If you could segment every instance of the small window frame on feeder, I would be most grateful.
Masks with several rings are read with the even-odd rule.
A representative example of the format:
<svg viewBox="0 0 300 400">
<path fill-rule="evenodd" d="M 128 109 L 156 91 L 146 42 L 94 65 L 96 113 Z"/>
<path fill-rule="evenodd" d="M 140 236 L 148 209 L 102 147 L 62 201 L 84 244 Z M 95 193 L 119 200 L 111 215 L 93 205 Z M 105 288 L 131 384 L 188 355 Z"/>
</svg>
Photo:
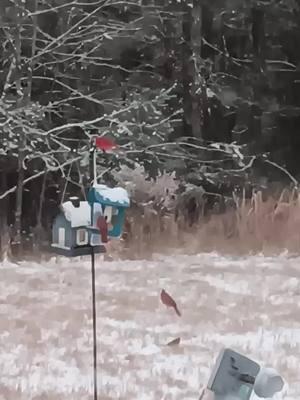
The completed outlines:
<svg viewBox="0 0 300 400">
<path fill-rule="evenodd" d="M 59 227 L 58 230 L 58 242 L 57 244 L 61 247 L 63 248 L 67 246 L 65 246 L 66 240 L 66 231 L 65 227 Z"/>
<path fill-rule="evenodd" d="M 103 214 L 106 220 L 107 224 L 110 224 L 112 219 L 113 213 L 113 211 L 114 207 L 110 206 L 105 206 L 104 212 Z"/>
<path fill-rule="evenodd" d="M 88 231 L 84 228 L 78 228 L 76 232 L 76 245 L 81 246 L 87 245 L 88 243 L 88 239 L 89 239 L 88 235 Z M 85 239 L 81 240 L 80 236 L 83 232 L 84 234 L 84 238 Z"/>
</svg>

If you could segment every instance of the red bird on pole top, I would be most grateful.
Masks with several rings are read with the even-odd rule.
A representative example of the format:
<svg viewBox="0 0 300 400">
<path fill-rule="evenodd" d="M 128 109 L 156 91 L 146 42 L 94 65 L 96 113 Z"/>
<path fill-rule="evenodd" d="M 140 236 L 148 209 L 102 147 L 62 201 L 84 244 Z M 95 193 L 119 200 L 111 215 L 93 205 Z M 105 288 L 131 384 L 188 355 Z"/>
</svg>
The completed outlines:
<svg viewBox="0 0 300 400">
<path fill-rule="evenodd" d="M 114 140 L 107 137 L 96 137 L 95 140 L 95 146 L 103 151 L 111 150 L 116 148 L 117 146 L 117 145 Z"/>
</svg>

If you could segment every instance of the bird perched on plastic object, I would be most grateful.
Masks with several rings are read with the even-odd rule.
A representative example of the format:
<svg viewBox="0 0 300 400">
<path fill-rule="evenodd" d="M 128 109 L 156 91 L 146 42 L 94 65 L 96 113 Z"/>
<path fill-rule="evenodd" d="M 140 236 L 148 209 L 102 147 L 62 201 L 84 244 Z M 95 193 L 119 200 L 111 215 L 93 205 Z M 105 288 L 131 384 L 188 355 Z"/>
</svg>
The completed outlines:
<svg viewBox="0 0 300 400">
<path fill-rule="evenodd" d="M 108 225 L 106 220 L 104 216 L 99 216 L 99 217 L 97 220 L 97 226 L 99 230 L 101 237 L 102 244 L 103 243 L 108 243 Z"/>
<path fill-rule="evenodd" d="M 180 311 L 179 311 L 176 303 L 172 297 L 163 289 L 162 288 L 161 295 L 161 299 L 162 303 L 168 307 L 172 307 L 175 311 L 178 316 L 182 316 L 181 315 Z"/>
</svg>

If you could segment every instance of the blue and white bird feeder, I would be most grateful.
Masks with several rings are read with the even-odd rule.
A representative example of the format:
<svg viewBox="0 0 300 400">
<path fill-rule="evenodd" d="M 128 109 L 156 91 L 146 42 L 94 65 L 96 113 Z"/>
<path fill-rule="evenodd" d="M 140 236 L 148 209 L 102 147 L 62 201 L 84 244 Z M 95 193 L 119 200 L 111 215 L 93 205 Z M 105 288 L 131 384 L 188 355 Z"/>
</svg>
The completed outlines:
<svg viewBox="0 0 300 400">
<path fill-rule="evenodd" d="M 61 255 L 72 257 L 87 255 L 94 252 L 94 254 L 106 252 L 105 244 L 111 239 L 120 237 L 123 230 L 125 218 L 125 210 L 130 206 L 130 202 L 128 194 L 124 188 L 120 187 L 111 188 L 103 184 L 98 184 L 96 177 L 96 149 L 93 148 L 91 160 L 91 174 L 94 178 L 87 196 L 87 201 L 81 201 L 76 197 L 72 197 L 69 201 L 62 203 L 60 212 L 56 217 L 52 226 L 52 242 L 51 247 L 54 252 Z"/>
<path fill-rule="evenodd" d="M 52 227 L 52 250 L 58 254 L 70 257 L 81 256 L 91 254 L 91 247 L 94 247 L 95 254 L 100 253 L 106 253 L 105 245 L 109 238 L 119 238 L 122 234 L 125 218 L 125 210 L 129 207 L 130 203 L 127 191 L 120 187 L 110 188 L 102 184 L 95 184 L 89 189 L 88 196 L 88 201 L 80 201 L 75 197 L 71 197 L 69 201 L 65 202 L 61 205 L 61 211 L 54 220 Z"/>
<path fill-rule="evenodd" d="M 74 197 L 61 205 L 61 209 L 59 214 L 54 221 L 52 231 L 52 242 L 51 249 L 58 254 L 71 257 L 91 254 L 92 305 L 93 333 L 93 362 L 94 400 L 97 400 L 97 345 L 96 322 L 96 290 L 95 283 L 96 279 L 95 262 L 95 254 L 106 252 L 105 243 L 111 238 L 117 238 L 121 236 L 124 224 L 125 216 L 125 209 L 129 207 L 130 203 L 128 194 L 125 189 L 120 187 L 110 188 L 105 185 L 97 183 L 96 159 L 97 148 L 105 151 L 108 147 L 112 147 L 112 142 L 101 138 L 96 138 L 91 146 L 90 155 L 90 164 L 91 186 L 88 193 L 87 201 L 82 201 Z"/>
</svg>

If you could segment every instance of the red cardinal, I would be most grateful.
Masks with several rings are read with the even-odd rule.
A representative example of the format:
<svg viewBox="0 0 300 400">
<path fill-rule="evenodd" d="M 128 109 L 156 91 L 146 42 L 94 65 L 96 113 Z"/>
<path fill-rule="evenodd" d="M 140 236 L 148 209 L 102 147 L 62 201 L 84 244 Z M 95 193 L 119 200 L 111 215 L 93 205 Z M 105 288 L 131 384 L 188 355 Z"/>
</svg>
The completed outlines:
<svg viewBox="0 0 300 400">
<path fill-rule="evenodd" d="M 162 288 L 161 295 L 161 299 L 162 303 L 168 307 L 170 307 L 174 308 L 175 311 L 178 316 L 181 316 L 181 314 L 177 307 L 177 305 L 173 298 L 163 289 Z"/>
<path fill-rule="evenodd" d="M 108 243 L 108 227 L 107 222 L 104 216 L 99 216 L 99 218 L 97 220 L 97 226 L 100 232 L 101 238 L 102 243 Z"/>
<path fill-rule="evenodd" d="M 116 143 L 111 139 L 106 137 L 96 137 L 95 142 L 96 147 L 102 150 L 103 151 L 111 150 L 117 147 Z"/>
</svg>

